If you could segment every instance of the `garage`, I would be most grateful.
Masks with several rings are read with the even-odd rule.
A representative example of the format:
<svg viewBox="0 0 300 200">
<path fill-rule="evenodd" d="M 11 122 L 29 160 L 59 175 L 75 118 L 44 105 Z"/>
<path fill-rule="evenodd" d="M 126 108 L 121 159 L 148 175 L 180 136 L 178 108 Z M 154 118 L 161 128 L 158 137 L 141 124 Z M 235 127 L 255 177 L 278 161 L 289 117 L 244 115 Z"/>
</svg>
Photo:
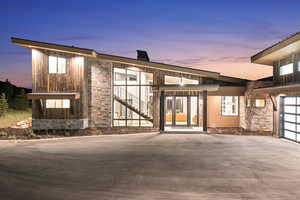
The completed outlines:
<svg viewBox="0 0 300 200">
<path fill-rule="evenodd" d="M 285 139 L 291 140 L 296 142 L 300 142 L 300 96 L 288 96 L 284 97 L 281 97 L 282 107 L 281 120 L 282 118 L 282 137 L 287 138 Z"/>
</svg>

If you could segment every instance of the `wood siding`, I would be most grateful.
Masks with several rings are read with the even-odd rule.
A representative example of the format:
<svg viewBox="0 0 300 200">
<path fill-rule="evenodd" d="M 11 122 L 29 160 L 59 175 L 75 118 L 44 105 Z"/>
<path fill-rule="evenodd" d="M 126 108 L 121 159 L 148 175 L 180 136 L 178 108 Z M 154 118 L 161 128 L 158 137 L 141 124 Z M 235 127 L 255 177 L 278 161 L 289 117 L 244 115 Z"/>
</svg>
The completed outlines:
<svg viewBox="0 0 300 200">
<path fill-rule="evenodd" d="M 298 63 L 300 60 L 300 53 L 296 53 L 298 54 L 293 54 L 289 56 L 284 59 L 274 62 L 273 66 L 274 84 L 275 85 L 286 85 L 300 82 L 300 73 L 298 69 Z M 291 74 L 284 75 L 280 75 L 280 67 L 289 63 L 293 63 L 293 71 L 295 71 Z"/>
<path fill-rule="evenodd" d="M 32 50 L 32 93 L 55 92 L 79 92 L 81 97 L 77 100 L 71 100 L 71 109 L 45 109 L 45 100 L 40 100 L 33 101 L 33 119 L 72 119 L 87 118 L 87 105 L 86 92 L 87 86 L 85 78 L 86 70 L 84 66 L 85 58 L 74 55 L 69 54 L 45 51 L 36 50 Z M 49 60 L 49 55 L 62 57 L 66 58 L 66 74 L 49 74 L 48 70 Z"/>
</svg>

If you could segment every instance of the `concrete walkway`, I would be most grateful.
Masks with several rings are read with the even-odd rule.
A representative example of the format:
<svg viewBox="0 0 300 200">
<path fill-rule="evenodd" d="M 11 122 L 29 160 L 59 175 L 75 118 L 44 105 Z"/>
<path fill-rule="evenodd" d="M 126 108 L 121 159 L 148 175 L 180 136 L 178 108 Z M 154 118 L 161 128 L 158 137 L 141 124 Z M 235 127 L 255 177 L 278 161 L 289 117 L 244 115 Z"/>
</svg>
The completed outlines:
<svg viewBox="0 0 300 200">
<path fill-rule="evenodd" d="M 259 136 L 245 136 L 181 134 L 143 134 L 137 135 L 104 136 L 74 139 L 46 141 L 41 142 L 37 141 L 20 143 L 0 142 L 0 198 L 7 200 L 19 199 L 44 200 L 50 199 L 77 200 L 107 200 L 121 200 L 125 199 L 138 200 L 158 199 L 163 200 L 171 199 L 188 200 L 203 200 L 207 199 L 214 200 L 240 199 L 283 200 L 300 199 L 300 145 L 287 142 L 276 138 Z"/>
</svg>

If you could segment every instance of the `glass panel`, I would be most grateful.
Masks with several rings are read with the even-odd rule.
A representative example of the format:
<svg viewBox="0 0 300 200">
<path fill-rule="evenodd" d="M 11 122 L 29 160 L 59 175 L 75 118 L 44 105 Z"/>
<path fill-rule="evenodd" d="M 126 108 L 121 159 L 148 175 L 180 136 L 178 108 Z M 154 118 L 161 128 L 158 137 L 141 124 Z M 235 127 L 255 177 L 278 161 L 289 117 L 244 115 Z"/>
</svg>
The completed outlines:
<svg viewBox="0 0 300 200">
<path fill-rule="evenodd" d="M 175 106 L 176 112 L 176 125 L 187 125 L 187 97 L 176 97 L 175 104 L 176 108 Z"/>
<path fill-rule="evenodd" d="M 70 100 L 68 99 L 64 99 L 63 102 L 63 108 L 70 108 Z"/>
<path fill-rule="evenodd" d="M 300 125 L 298 123 L 296 127 L 297 127 L 297 132 L 300 133 Z"/>
<path fill-rule="evenodd" d="M 165 77 L 165 84 L 179 84 L 177 85 L 181 84 L 181 78 L 180 77 L 166 76 Z"/>
<path fill-rule="evenodd" d="M 173 108 L 173 97 L 166 97 L 166 104 L 165 102 L 166 106 L 165 110 L 166 112 L 165 117 L 165 121 L 166 125 L 172 125 L 173 113 L 172 114 Z"/>
<path fill-rule="evenodd" d="M 296 134 L 290 131 L 286 130 L 284 130 L 284 137 L 288 138 L 292 140 L 296 140 Z"/>
<path fill-rule="evenodd" d="M 139 126 L 139 120 L 127 120 L 127 126 Z"/>
<path fill-rule="evenodd" d="M 287 104 L 294 105 L 296 104 L 296 97 L 285 97 L 284 100 L 284 104 L 287 105 Z"/>
<path fill-rule="evenodd" d="M 141 112 L 152 118 L 153 114 L 153 106 L 152 108 L 153 102 L 153 98 L 152 87 L 150 86 L 141 86 L 141 109 L 140 107 Z"/>
<path fill-rule="evenodd" d="M 55 108 L 55 100 L 49 99 L 47 99 L 46 102 L 46 108 Z"/>
<path fill-rule="evenodd" d="M 129 108 L 131 107 L 127 107 L 127 119 L 139 119 L 140 117 L 138 114 L 131 109 Z"/>
<path fill-rule="evenodd" d="M 197 106 L 197 97 L 191 97 L 191 103 L 190 108 L 191 106 L 190 115 L 191 125 L 197 125 L 198 123 L 198 118 L 197 109 L 198 111 Z"/>
<path fill-rule="evenodd" d="M 141 84 L 139 82 L 139 77 L 140 73 L 138 68 L 136 68 L 130 67 L 129 69 L 128 67 L 127 74 L 127 84 L 130 85 L 137 85 Z M 132 70 L 129 70 L 130 69 Z"/>
<path fill-rule="evenodd" d="M 57 57 L 51 56 L 49 56 L 49 72 L 50 74 L 57 73 Z"/>
<path fill-rule="evenodd" d="M 296 131 L 296 125 L 291 123 L 285 122 L 284 125 L 284 129 L 287 129 L 292 131 Z"/>
<path fill-rule="evenodd" d="M 64 58 L 58 57 L 58 60 L 57 73 L 61 74 L 66 73 L 66 59 Z"/>
<path fill-rule="evenodd" d="M 114 119 L 125 119 L 126 115 L 126 107 L 120 103 L 116 100 L 114 100 Z"/>
<path fill-rule="evenodd" d="M 297 97 L 297 104 L 300 105 L 300 97 Z"/>
<path fill-rule="evenodd" d="M 152 73 L 142 72 L 141 73 L 141 85 L 152 85 L 153 83 L 153 75 Z"/>
<path fill-rule="evenodd" d="M 127 86 L 127 103 L 133 107 L 135 108 L 133 109 L 139 110 L 139 91 L 140 87 L 138 86 Z"/>
<path fill-rule="evenodd" d="M 300 134 L 297 134 L 297 142 L 300 142 Z"/>
<path fill-rule="evenodd" d="M 126 83 L 126 70 L 124 69 L 118 68 L 114 68 L 114 84 L 117 85 L 125 85 Z"/>
<path fill-rule="evenodd" d="M 126 126 L 126 121 L 124 120 L 114 120 L 114 126 Z"/>
<path fill-rule="evenodd" d="M 141 120 L 141 126 L 144 127 L 153 127 L 153 126 L 152 122 L 151 122 L 147 120 Z"/>
<path fill-rule="evenodd" d="M 196 85 L 200 82 L 197 80 L 190 79 L 184 78 L 182 78 L 182 84 L 194 84 Z"/>
<path fill-rule="evenodd" d="M 296 113 L 296 106 L 284 106 L 284 112 L 289 113 Z"/>
<path fill-rule="evenodd" d="M 284 117 L 284 121 L 296 122 L 296 116 L 294 115 L 285 114 Z"/>
<path fill-rule="evenodd" d="M 297 106 L 297 113 L 300 114 L 300 106 Z"/>
<path fill-rule="evenodd" d="M 114 86 L 114 93 L 115 97 L 116 97 L 124 101 L 126 101 L 126 86 Z"/>
<path fill-rule="evenodd" d="M 46 108 L 70 108 L 70 100 L 68 99 L 47 99 L 46 102 Z"/>
<path fill-rule="evenodd" d="M 285 75 L 293 73 L 293 63 L 292 63 L 285 65 L 281 66 L 279 70 L 280 70 L 280 75 Z"/>
</svg>

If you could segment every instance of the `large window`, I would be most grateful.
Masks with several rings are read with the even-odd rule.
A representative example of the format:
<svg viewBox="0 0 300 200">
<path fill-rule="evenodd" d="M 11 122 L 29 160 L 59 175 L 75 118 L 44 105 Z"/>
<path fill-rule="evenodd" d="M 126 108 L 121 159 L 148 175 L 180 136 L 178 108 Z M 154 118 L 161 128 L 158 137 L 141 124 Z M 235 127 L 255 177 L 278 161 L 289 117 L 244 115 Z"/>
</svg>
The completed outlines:
<svg viewBox="0 0 300 200">
<path fill-rule="evenodd" d="M 237 96 L 222 96 L 222 115 L 225 116 L 238 116 L 239 97 Z"/>
<path fill-rule="evenodd" d="M 287 75 L 293 73 L 293 63 L 289 63 L 291 64 L 285 64 L 287 65 L 280 66 L 279 70 L 279 74 L 282 75 Z"/>
<path fill-rule="evenodd" d="M 47 99 L 46 102 L 46 108 L 70 108 L 70 99 Z"/>
<path fill-rule="evenodd" d="M 153 83 L 153 74 L 151 73 L 145 72 L 138 68 L 132 67 L 125 68 L 114 68 L 114 99 L 113 126 L 140 126 L 142 127 L 147 126 L 152 127 L 153 115 L 153 111 L 152 107 L 153 99 L 152 87 Z"/>
<path fill-rule="evenodd" d="M 61 57 L 51 56 L 49 56 L 49 73 L 52 74 L 62 74 L 66 73 L 66 59 Z"/>
</svg>

